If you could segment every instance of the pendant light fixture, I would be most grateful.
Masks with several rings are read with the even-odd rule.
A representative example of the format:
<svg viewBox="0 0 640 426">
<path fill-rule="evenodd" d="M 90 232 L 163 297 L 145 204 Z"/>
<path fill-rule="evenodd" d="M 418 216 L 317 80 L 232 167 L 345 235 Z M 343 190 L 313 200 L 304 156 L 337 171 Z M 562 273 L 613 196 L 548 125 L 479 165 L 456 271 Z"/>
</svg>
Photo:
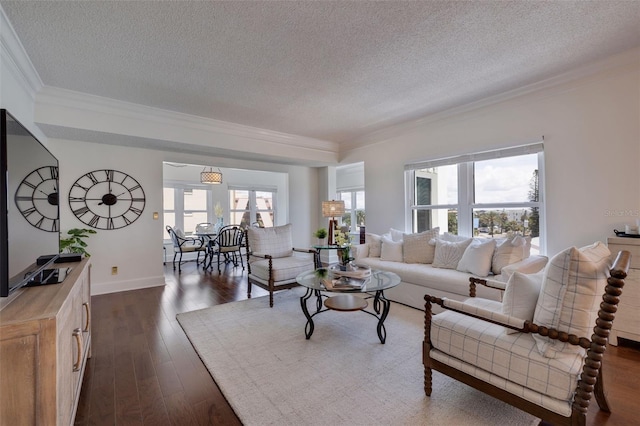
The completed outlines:
<svg viewBox="0 0 640 426">
<path fill-rule="evenodd" d="M 201 177 L 201 183 L 218 185 L 222 183 L 222 174 L 219 167 L 217 171 L 213 171 L 213 167 L 209 167 L 208 172 L 206 166 L 201 173 L 200 179 Z"/>
</svg>

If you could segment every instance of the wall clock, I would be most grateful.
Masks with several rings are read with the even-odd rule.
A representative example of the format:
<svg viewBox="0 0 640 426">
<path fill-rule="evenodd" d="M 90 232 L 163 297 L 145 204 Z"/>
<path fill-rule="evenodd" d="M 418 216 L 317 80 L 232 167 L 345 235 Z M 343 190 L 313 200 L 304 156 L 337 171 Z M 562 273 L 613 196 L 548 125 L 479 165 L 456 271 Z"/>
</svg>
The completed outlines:
<svg viewBox="0 0 640 426">
<path fill-rule="evenodd" d="M 59 201 L 58 188 L 58 167 L 54 166 L 45 166 L 37 169 L 28 174 L 21 182 L 18 187 L 15 194 L 15 203 L 20 212 L 31 225 L 42 230 L 50 232 L 57 232 L 59 229 L 59 210 L 58 205 Z"/>
<path fill-rule="evenodd" d="M 69 204 L 73 214 L 81 221 L 92 228 L 108 230 L 117 229 L 130 225 L 142 214 L 145 204 L 145 194 L 140 184 L 132 177 L 126 173 L 110 169 L 102 169 L 89 172 L 80 177 L 72 186 L 69 193 Z"/>
</svg>

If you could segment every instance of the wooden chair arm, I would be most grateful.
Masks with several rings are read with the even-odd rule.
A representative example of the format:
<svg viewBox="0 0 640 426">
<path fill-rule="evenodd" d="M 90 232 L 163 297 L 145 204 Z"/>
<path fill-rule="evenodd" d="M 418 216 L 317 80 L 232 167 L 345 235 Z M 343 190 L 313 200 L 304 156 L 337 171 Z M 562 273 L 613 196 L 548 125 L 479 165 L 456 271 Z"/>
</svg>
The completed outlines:
<svg viewBox="0 0 640 426">
<path fill-rule="evenodd" d="M 478 284 L 490 288 L 496 289 L 502 291 L 506 290 L 506 283 L 499 281 L 495 280 L 478 278 L 474 277 L 470 277 L 469 280 L 470 283 L 469 288 L 469 297 L 476 297 L 476 287 Z"/>
<path fill-rule="evenodd" d="M 607 281 L 596 323 L 591 339 L 533 323 L 532 321 L 526 320 L 521 328 L 514 327 L 513 321 L 523 321 L 514 317 L 504 316 L 461 302 L 425 295 L 425 337 L 430 339 L 430 332 L 426 326 L 431 324 L 432 311 L 431 304 L 435 303 L 445 309 L 525 333 L 537 334 L 555 340 L 588 349 L 592 349 L 596 352 L 606 345 L 619 300 L 630 263 L 631 253 L 627 251 L 620 251 L 617 256 L 610 270 L 610 276 Z M 482 279 L 470 278 L 470 284 L 483 284 Z M 597 350 L 591 347 L 595 345 Z"/>
</svg>

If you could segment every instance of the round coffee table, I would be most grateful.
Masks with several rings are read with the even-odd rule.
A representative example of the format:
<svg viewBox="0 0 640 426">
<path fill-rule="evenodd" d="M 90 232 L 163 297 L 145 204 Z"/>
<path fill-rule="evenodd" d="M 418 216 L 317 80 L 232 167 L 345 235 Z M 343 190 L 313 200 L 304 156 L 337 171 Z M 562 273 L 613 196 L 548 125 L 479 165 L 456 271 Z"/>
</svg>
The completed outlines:
<svg viewBox="0 0 640 426">
<path fill-rule="evenodd" d="M 344 311 L 361 311 L 378 318 L 377 332 L 380 340 L 383 345 L 386 339 L 386 331 L 384 324 L 390 309 L 391 302 L 384 297 L 384 290 L 397 286 L 401 280 L 397 274 L 385 271 L 372 270 L 370 276 L 364 279 L 364 283 L 361 287 L 337 289 L 326 284 L 327 280 L 331 281 L 336 277 L 330 269 L 320 268 L 313 271 L 309 271 L 298 275 L 296 279 L 299 284 L 307 289 L 306 293 L 301 297 L 301 308 L 307 320 L 305 328 L 306 339 L 310 339 L 314 329 L 313 317 L 318 314 L 329 310 Z M 316 297 L 315 312 L 311 315 L 307 307 L 307 302 L 312 296 Z M 368 299 L 373 299 L 373 312 L 365 310 L 368 306 Z"/>
</svg>

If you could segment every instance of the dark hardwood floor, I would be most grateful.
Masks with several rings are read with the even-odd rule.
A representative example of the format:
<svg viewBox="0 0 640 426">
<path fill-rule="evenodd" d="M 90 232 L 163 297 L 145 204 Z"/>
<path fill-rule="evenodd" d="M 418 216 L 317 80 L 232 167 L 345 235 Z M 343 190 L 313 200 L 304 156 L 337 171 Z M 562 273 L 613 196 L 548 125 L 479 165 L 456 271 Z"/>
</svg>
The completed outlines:
<svg viewBox="0 0 640 426">
<path fill-rule="evenodd" d="M 182 274 L 173 271 L 170 262 L 165 268 L 166 286 L 97 296 L 92 297 L 93 342 L 92 356 L 87 365 L 76 420 L 77 425 L 236 425 L 240 422 L 195 352 L 175 318 L 176 314 L 229 302 L 246 299 L 247 279 L 241 268 L 227 267 L 220 277 L 217 272 L 204 272 L 192 262 L 183 265 Z M 640 375 L 640 345 L 630 342 L 626 346 L 609 347 L 605 356 L 605 386 L 613 413 L 609 415 L 598 411 L 594 400 L 590 406 L 587 424 L 612 426 L 638 424 L 638 409 L 637 388 Z M 252 297 L 264 296 L 267 292 L 254 286 L 252 290 Z"/>
</svg>

